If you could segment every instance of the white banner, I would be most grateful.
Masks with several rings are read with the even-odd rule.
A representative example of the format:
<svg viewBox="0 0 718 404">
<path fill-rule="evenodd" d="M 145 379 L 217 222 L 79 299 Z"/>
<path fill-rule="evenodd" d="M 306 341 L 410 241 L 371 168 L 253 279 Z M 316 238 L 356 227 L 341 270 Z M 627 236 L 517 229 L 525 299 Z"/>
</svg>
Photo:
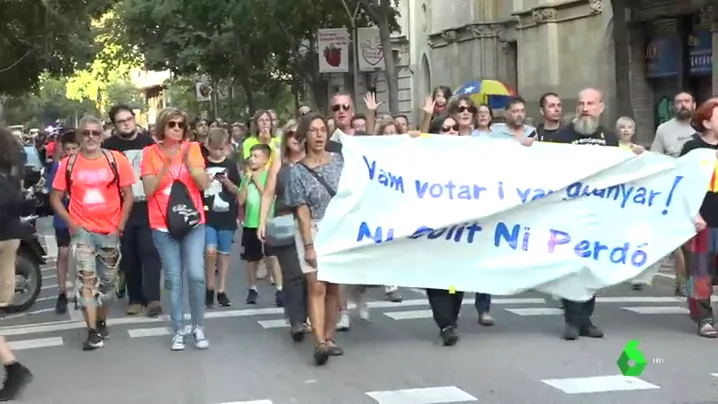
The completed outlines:
<svg viewBox="0 0 718 404">
<path fill-rule="evenodd" d="M 319 29 L 317 36 L 317 46 L 319 62 L 319 73 L 344 73 L 349 71 L 349 49 L 350 37 L 347 28 L 330 28 L 328 29 Z"/>
<path fill-rule="evenodd" d="M 378 27 L 365 27 L 357 29 L 358 55 L 359 71 L 369 71 L 384 70 L 385 65 L 384 58 L 384 53 L 380 38 L 379 29 Z"/>
<path fill-rule="evenodd" d="M 345 166 L 336 196 L 331 202 L 318 231 L 317 245 L 320 279 L 341 284 L 373 284 L 423 288 L 428 287 L 506 295 L 534 289 L 576 300 L 588 299 L 599 289 L 633 279 L 694 235 L 694 222 L 715 166 L 715 151 L 700 149 L 678 159 L 647 152 L 640 156 L 617 148 L 538 143 L 526 148 L 510 140 L 444 136 L 414 139 L 403 136 L 379 137 L 341 137 Z"/>
</svg>

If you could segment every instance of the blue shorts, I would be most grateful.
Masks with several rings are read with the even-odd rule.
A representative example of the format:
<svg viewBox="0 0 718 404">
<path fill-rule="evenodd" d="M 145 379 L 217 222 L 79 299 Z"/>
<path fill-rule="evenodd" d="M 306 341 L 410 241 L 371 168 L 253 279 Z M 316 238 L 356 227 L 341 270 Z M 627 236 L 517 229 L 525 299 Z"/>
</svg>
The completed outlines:
<svg viewBox="0 0 718 404">
<path fill-rule="evenodd" d="M 230 255 L 235 231 L 233 230 L 219 230 L 210 226 L 206 226 L 205 237 L 205 247 L 206 249 L 211 247 L 216 249 L 219 254 Z"/>
</svg>

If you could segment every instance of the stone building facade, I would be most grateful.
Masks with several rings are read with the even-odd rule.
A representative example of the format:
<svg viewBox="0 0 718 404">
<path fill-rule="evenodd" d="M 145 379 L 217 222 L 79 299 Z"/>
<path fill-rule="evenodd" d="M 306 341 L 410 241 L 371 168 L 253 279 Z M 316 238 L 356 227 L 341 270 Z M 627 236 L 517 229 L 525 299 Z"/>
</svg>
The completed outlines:
<svg viewBox="0 0 718 404">
<path fill-rule="evenodd" d="M 614 42 L 614 12 L 611 0 L 405 0 L 410 17 L 405 29 L 410 32 L 409 69 L 412 73 L 413 105 L 415 109 L 433 87 L 442 84 L 455 88 L 467 81 L 480 78 L 499 79 L 513 86 L 527 101 L 528 114 L 540 121 L 538 100 L 543 93 L 553 90 L 561 95 L 565 114 L 575 112 L 577 94 L 582 88 L 593 86 L 603 89 L 607 105 L 606 124 L 613 123 L 619 114 L 635 116 L 639 129 L 639 141 L 649 143 L 657 121 L 657 100 L 665 93 L 684 87 L 696 93 L 700 87 L 702 95 L 718 94 L 718 63 L 711 63 L 712 55 L 718 54 L 718 11 L 711 11 L 708 0 L 622 0 L 626 8 L 617 20 L 628 37 L 618 45 L 629 47 L 623 66 L 617 66 Z M 660 51 L 670 53 L 661 59 L 677 58 L 684 61 L 676 71 L 664 72 L 662 77 L 652 77 L 649 67 L 656 63 L 647 56 L 655 56 L 655 38 L 661 35 L 676 35 L 676 18 L 680 20 L 685 36 L 695 43 L 694 33 L 708 30 L 700 34 L 704 47 L 706 38 L 709 42 L 707 57 L 704 49 L 699 62 L 709 64 L 700 75 L 693 77 L 693 68 L 688 65 L 695 58 L 685 44 L 680 55 L 673 55 L 669 46 Z M 630 83 L 630 111 L 618 111 L 616 85 L 623 82 Z M 675 77 L 676 84 L 667 84 Z"/>
</svg>

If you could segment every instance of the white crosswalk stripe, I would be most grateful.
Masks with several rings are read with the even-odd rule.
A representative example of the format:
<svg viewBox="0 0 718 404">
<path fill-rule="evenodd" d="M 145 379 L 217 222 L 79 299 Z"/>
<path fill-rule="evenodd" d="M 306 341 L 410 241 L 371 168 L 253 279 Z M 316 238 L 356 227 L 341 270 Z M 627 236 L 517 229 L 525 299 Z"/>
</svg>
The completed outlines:
<svg viewBox="0 0 718 404">
<path fill-rule="evenodd" d="M 602 376 L 586 377 L 568 378 L 546 379 L 542 380 L 542 382 L 562 391 L 567 394 L 580 394 L 599 393 L 623 391 L 640 390 L 660 389 L 659 386 L 645 381 L 636 377 L 631 377 L 619 375 L 612 375 L 610 376 Z"/>
</svg>

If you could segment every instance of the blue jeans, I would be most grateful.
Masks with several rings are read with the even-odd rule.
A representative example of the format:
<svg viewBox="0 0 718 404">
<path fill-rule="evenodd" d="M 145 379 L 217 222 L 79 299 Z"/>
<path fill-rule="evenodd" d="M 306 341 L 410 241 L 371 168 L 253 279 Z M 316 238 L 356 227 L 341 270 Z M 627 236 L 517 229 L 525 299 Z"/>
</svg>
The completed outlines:
<svg viewBox="0 0 718 404">
<path fill-rule="evenodd" d="M 206 225 L 206 233 L 205 242 L 206 248 L 214 248 L 218 254 L 226 255 L 230 255 L 235 232 L 234 230 L 220 229 L 219 230 L 212 226 Z"/>
<path fill-rule="evenodd" d="M 488 314 L 490 310 L 491 304 L 491 295 L 483 293 L 475 293 L 475 300 L 474 304 L 476 309 L 479 314 Z"/>
<path fill-rule="evenodd" d="M 154 243 L 159 253 L 160 259 L 164 273 L 165 290 L 169 291 L 171 307 L 170 317 L 174 333 L 182 332 L 184 312 L 183 307 L 183 279 L 186 275 L 189 292 L 189 301 L 192 327 L 202 327 L 205 308 L 204 303 L 206 287 L 204 262 L 205 226 L 202 224 L 193 229 L 181 240 L 174 239 L 169 233 L 156 230 L 152 231 Z"/>
</svg>

